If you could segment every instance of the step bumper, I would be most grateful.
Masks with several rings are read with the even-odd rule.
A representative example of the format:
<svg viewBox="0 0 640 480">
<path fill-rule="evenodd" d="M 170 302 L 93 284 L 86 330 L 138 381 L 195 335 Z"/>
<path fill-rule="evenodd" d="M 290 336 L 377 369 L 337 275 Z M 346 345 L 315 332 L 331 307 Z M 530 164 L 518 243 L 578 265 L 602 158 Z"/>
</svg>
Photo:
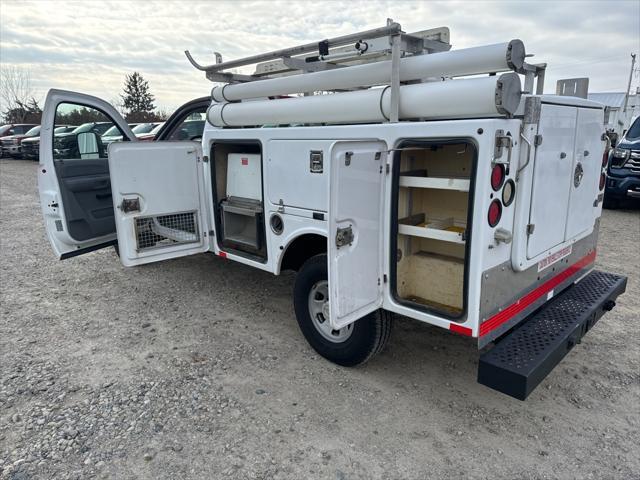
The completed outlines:
<svg viewBox="0 0 640 480">
<path fill-rule="evenodd" d="M 615 299 L 626 290 L 627 278 L 622 276 L 596 270 L 591 272 L 576 284 L 570 287 L 532 314 L 512 331 L 504 336 L 489 350 L 480 357 L 477 382 L 520 400 L 525 400 L 528 396 L 604 314 L 615 306 Z"/>
</svg>

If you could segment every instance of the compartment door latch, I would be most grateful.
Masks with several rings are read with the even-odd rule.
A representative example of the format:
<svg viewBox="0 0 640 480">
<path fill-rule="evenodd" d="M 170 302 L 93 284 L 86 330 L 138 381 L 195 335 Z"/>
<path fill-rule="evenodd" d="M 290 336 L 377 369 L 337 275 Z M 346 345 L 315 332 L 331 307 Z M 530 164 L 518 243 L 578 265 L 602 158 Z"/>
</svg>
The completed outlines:
<svg viewBox="0 0 640 480">
<path fill-rule="evenodd" d="M 352 224 L 347 227 L 337 229 L 335 241 L 337 247 L 339 248 L 348 245 L 352 245 L 354 238 L 354 233 L 353 235 Z"/>
<path fill-rule="evenodd" d="M 503 164 L 509 166 L 511 161 L 511 156 L 513 144 L 512 138 L 509 134 L 505 134 L 504 130 L 498 129 L 496 132 L 495 137 L 494 158 L 492 164 L 494 167 L 497 164 Z M 507 156 L 506 161 L 503 157 L 503 151 L 505 148 L 507 151 Z"/>
<path fill-rule="evenodd" d="M 323 173 L 323 150 L 310 150 L 310 173 Z"/>
<path fill-rule="evenodd" d="M 140 211 L 140 202 L 139 198 L 132 198 L 130 199 L 123 199 L 121 203 L 120 208 L 121 209 L 123 213 L 129 213 L 133 212 Z"/>
</svg>

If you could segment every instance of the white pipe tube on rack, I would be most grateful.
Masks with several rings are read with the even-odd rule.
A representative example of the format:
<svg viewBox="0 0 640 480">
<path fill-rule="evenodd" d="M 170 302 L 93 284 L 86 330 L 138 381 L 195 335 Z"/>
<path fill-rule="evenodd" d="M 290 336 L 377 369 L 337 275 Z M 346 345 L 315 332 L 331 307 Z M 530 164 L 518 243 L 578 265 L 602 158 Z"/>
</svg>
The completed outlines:
<svg viewBox="0 0 640 480">
<path fill-rule="evenodd" d="M 228 102 L 246 99 L 290 94 L 388 84 L 391 76 L 391 60 L 334 69 L 317 72 L 213 87 L 212 92 L 212 99 L 217 102 Z M 513 70 L 520 71 L 524 64 L 525 50 L 522 41 L 516 39 L 509 42 L 491 45 L 430 54 L 411 56 L 400 60 L 400 82 L 436 77 L 453 77 Z"/>
<path fill-rule="evenodd" d="M 388 120 L 390 113 L 390 88 L 386 87 L 344 93 L 280 99 L 251 101 L 236 103 L 215 103 L 210 106 L 207 115 L 208 121 L 216 127 L 308 123 L 314 124 L 359 123 L 376 123 Z M 503 75 L 406 85 L 400 88 L 399 107 L 400 119 L 415 119 L 491 117 L 514 113 L 518 107 L 522 96 L 520 78 L 516 73 L 507 73 Z"/>
</svg>

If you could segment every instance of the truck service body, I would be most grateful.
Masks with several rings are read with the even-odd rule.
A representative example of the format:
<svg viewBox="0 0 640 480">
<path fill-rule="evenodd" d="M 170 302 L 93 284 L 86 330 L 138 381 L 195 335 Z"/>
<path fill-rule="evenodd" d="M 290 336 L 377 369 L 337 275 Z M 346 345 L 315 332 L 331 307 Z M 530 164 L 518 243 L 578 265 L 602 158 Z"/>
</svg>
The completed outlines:
<svg viewBox="0 0 640 480">
<path fill-rule="evenodd" d="M 406 36 L 397 24 L 292 50 L 299 55 L 319 50 L 302 74 L 249 79 L 222 71 L 236 66 L 233 61 L 202 68 L 210 79 L 231 82 L 215 89 L 202 141 L 137 143 L 125 122 L 108 103 L 87 95 L 51 89 L 46 101 L 41 138 L 39 182 L 42 208 L 50 242 L 61 259 L 117 244 L 122 265 L 132 266 L 205 252 L 277 274 L 286 269 L 298 270 L 294 295 L 297 319 L 306 338 L 320 354 L 344 366 L 363 362 L 382 349 L 389 335 L 392 313 L 428 323 L 474 339 L 482 350 L 477 378 L 481 383 L 523 400 L 625 290 L 626 278 L 592 270 L 595 258 L 607 156 L 603 105 L 583 99 L 541 95 L 542 67 L 524 64 L 524 46 L 518 40 L 472 52 L 476 63 L 449 56 L 447 28 Z M 75 158 L 55 158 L 52 133 L 58 107 L 68 104 L 94 108 L 113 120 L 130 141 L 110 144 L 107 152 L 82 153 L 86 140 Z M 304 92 L 306 77 L 317 90 L 352 90 L 361 78 L 351 68 L 391 68 L 389 86 L 293 98 L 264 98 L 274 95 Z M 410 59 L 435 58 L 436 67 L 446 72 L 447 81 L 414 82 L 400 54 Z M 282 58 L 284 66 L 277 61 L 259 65 L 257 71 L 300 68 L 300 59 L 294 64 L 289 50 L 248 58 L 244 64 Z M 369 63 L 361 61 L 364 39 L 371 50 L 382 41 L 378 54 L 389 61 Z M 357 58 L 343 46 L 357 38 Z M 496 51 L 507 52 L 505 66 L 496 60 Z M 455 79 L 449 78 L 489 73 L 483 78 Z M 533 78 L 538 76 L 538 94 L 533 94 Z M 525 75 L 525 93 L 517 73 Z M 331 61 L 346 64 L 330 69 Z M 416 38 L 424 43 L 417 53 Z"/>
</svg>

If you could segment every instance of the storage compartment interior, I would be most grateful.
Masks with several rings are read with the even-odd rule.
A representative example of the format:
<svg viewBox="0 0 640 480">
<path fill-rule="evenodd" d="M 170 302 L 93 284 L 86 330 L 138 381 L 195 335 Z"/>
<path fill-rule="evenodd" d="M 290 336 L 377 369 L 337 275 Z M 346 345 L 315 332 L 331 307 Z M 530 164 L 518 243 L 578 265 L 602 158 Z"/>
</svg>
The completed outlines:
<svg viewBox="0 0 640 480">
<path fill-rule="evenodd" d="M 260 145 L 256 142 L 236 143 L 221 142 L 214 144 L 212 155 L 216 205 L 215 211 L 219 245 L 222 249 L 247 256 L 258 257 L 262 260 L 266 259 L 266 248 L 264 242 L 264 217 L 262 183 L 262 158 Z"/>
<path fill-rule="evenodd" d="M 397 214 L 397 247 L 396 292 L 398 298 L 453 317 L 461 316 L 464 308 L 464 296 L 467 226 L 472 167 L 475 156 L 475 147 L 471 144 L 461 143 L 422 143 L 404 147 L 397 153 L 400 157 L 399 171 L 395 178 L 398 183 Z"/>
</svg>

